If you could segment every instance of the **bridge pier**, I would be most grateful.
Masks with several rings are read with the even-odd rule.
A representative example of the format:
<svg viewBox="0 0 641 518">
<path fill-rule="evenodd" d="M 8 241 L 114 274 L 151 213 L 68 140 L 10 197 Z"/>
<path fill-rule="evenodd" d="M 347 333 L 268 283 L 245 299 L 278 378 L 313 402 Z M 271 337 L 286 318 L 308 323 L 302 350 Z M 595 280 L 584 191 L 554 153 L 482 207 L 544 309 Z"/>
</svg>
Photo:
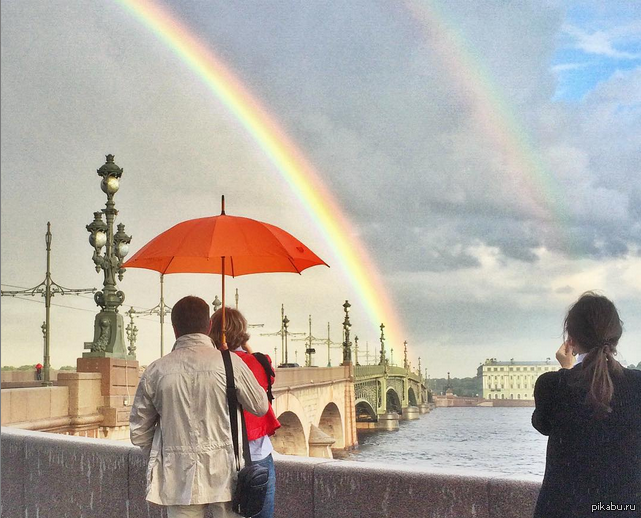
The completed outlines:
<svg viewBox="0 0 641 518">
<path fill-rule="evenodd" d="M 431 411 L 431 407 L 427 403 L 423 403 L 419 405 L 419 413 L 421 414 L 425 414 L 430 412 Z"/>
<path fill-rule="evenodd" d="M 378 416 L 378 421 L 376 424 L 376 429 L 383 430 L 391 431 L 395 431 L 399 429 L 399 415 L 395 412 L 387 412 Z"/>
<path fill-rule="evenodd" d="M 404 420 L 416 420 L 420 418 L 419 407 L 415 406 L 409 406 L 402 409 L 401 419 Z"/>
<path fill-rule="evenodd" d="M 309 456 L 312 457 L 333 459 L 331 447 L 336 441 L 333 437 L 327 434 L 317 427 L 313 425 L 311 425 L 309 441 Z"/>
</svg>

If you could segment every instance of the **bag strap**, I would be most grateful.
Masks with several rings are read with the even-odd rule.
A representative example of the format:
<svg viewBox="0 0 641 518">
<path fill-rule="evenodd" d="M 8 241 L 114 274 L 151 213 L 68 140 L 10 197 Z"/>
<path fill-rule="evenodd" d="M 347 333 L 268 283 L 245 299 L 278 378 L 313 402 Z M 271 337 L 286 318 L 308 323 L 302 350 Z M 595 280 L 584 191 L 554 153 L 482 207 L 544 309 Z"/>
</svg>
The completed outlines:
<svg viewBox="0 0 641 518">
<path fill-rule="evenodd" d="M 229 349 L 221 351 L 225 368 L 226 378 L 226 391 L 230 420 L 233 445 L 237 471 L 240 470 L 239 448 L 238 439 L 238 409 L 240 409 L 241 418 L 243 449 L 243 455 L 246 467 L 251 464 L 251 457 L 249 451 L 249 447 L 246 429 L 244 414 L 242 407 L 238 402 L 237 397 L 230 352 Z"/>
</svg>

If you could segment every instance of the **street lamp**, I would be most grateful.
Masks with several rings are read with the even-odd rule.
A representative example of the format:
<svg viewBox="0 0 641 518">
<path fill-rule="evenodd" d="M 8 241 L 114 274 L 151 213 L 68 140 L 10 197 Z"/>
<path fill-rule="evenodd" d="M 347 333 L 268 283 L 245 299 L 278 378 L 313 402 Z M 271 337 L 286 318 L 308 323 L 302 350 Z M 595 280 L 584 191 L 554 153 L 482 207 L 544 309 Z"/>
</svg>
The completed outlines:
<svg viewBox="0 0 641 518">
<path fill-rule="evenodd" d="M 43 385 L 48 386 L 53 385 L 50 376 L 50 351 L 51 335 L 50 316 L 51 298 L 57 294 L 63 295 L 70 294 L 74 294 L 78 295 L 86 293 L 96 293 L 96 288 L 71 289 L 62 286 L 53 281 L 51 271 L 51 249 L 52 241 L 51 224 L 47 221 L 47 231 L 45 235 L 46 255 L 46 268 L 45 279 L 35 287 L 24 290 L 10 291 L 0 290 L 0 295 L 4 296 L 33 295 L 39 294 L 43 296 L 45 300 L 45 321 L 42 327 L 44 338 L 44 353 L 43 357 L 44 369 L 44 374 Z"/>
<path fill-rule="evenodd" d="M 212 303 L 214 314 L 222 305 L 222 303 L 216 294 L 214 301 Z"/>
<path fill-rule="evenodd" d="M 380 326 L 381 331 L 380 342 L 381 345 L 380 350 L 380 358 L 379 365 L 385 365 L 386 361 L 385 350 L 385 343 L 384 330 L 385 326 L 382 322 Z"/>
<path fill-rule="evenodd" d="M 409 366 L 407 350 L 407 341 L 404 341 L 404 368 L 405 370 L 409 370 Z"/>
<path fill-rule="evenodd" d="M 285 365 L 289 364 L 288 363 L 288 325 L 290 321 L 289 320 L 286 314 L 283 318 L 282 323 L 284 342 L 284 353 Z"/>
<path fill-rule="evenodd" d="M 103 289 L 94 295 L 94 300 L 101 310 L 95 317 L 94 330 L 94 338 L 92 342 L 85 342 L 85 349 L 90 349 L 89 353 L 83 353 L 83 357 L 105 357 L 125 359 L 135 359 L 135 354 L 129 354 L 125 347 L 123 317 L 118 312 L 118 307 L 124 302 L 125 294 L 116 287 L 116 273 L 121 282 L 125 271 L 122 267 L 125 257 L 128 253 L 131 237 L 125 233 L 125 225 L 121 223 L 117 225 L 117 230 L 114 234 L 115 217 L 118 213 L 115 207 L 114 196 L 119 189 L 119 183 L 123 170 L 114 163 L 114 155 L 108 154 L 104 165 L 96 173 L 102 178 L 101 189 L 108 196 L 105 208 L 94 213 L 94 219 L 86 228 L 90 234 L 89 243 L 94 248 L 93 261 L 97 272 L 104 271 Z"/>
<path fill-rule="evenodd" d="M 137 312 L 131 307 L 127 314 L 129 315 L 130 321 L 126 328 L 127 337 L 129 344 L 128 351 L 130 355 L 135 357 L 136 345 L 138 330 L 137 326 L 134 323 L 134 314 Z"/>
<path fill-rule="evenodd" d="M 360 365 L 358 359 L 358 336 L 355 336 L 354 339 L 354 362 L 356 366 L 359 366 Z"/>
<path fill-rule="evenodd" d="M 343 305 L 345 316 L 343 324 L 344 335 L 343 348 L 343 361 L 341 365 L 351 365 L 351 351 L 350 332 L 351 324 L 349 318 L 349 311 L 351 306 L 347 300 Z"/>
</svg>

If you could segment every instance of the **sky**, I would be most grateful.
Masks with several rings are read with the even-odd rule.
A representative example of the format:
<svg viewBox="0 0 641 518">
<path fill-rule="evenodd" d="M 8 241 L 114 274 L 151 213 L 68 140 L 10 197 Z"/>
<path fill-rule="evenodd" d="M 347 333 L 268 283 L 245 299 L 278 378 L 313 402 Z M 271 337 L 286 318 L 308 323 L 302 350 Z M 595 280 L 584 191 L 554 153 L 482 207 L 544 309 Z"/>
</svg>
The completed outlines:
<svg viewBox="0 0 641 518">
<path fill-rule="evenodd" d="M 68 288 L 102 287 L 102 274 L 95 273 L 86 228 L 105 201 L 96 172 L 110 152 L 124 172 L 115 200 L 134 252 L 155 236 L 180 221 L 219 214 L 221 194 L 226 196 L 227 213 L 270 222 L 294 234 L 331 266 L 307 269 L 302 275 L 270 274 L 227 279 L 228 295 L 239 289 L 239 308 L 250 321 L 253 348 L 281 356 L 278 332 L 283 303 L 292 332 L 307 333 L 310 314 L 315 337 L 342 340 L 343 302 L 350 300 L 352 333 L 359 336 L 361 364 L 378 349 L 380 331 L 366 307 L 381 303 L 385 319 L 398 320 L 397 335 L 406 338 L 413 369 L 420 363 L 432 378 L 473 376 L 485 358 L 529 360 L 552 358 L 561 341 L 564 312 L 586 290 L 597 290 L 615 300 L 625 326 L 618 357 L 624 362 L 641 362 L 641 22 L 641 7 L 637 2 L 477 1 L 228 2 L 208 0 L 158 2 L 231 71 L 313 168 L 347 223 L 341 235 L 371 258 L 365 274 L 382 283 L 377 300 L 364 300 L 333 239 L 248 129 L 183 59 L 127 8 L 136 2 L 24 0 L 2 2 L 1 193 L 1 289 L 31 288 L 45 278 L 45 225 L 51 221 L 53 281 Z M 1 365 L 20 365 L 42 361 L 43 297 L 1 298 Z M 52 311 L 52 366 L 73 365 L 92 336 L 97 308 L 90 295 L 54 297 Z M 121 311 L 149 309 L 159 303 L 159 275 L 152 271 L 129 269 L 119 286 L 127 296 Z M 210 301 L 221 292 L 219 276 L 176 274 L 164 278 L 168 305 L 191 293 Z M 144 366 L 159 356 L 159 324 L 156 316 L 138 316 L 137 357 Z M 303 364 L 304 341 L 289 341 L 289 359 Z M 327 346 L 317 343 L 315 365 L 327 365 Z M 396 363 L 402 363 L 402 342 L 390 343 Z M 333 366 L 340 362 L 340 348 L 331 349 Z M 165 325 L 166 340 L 171 346 L 171 326 Z"/>
</svg>

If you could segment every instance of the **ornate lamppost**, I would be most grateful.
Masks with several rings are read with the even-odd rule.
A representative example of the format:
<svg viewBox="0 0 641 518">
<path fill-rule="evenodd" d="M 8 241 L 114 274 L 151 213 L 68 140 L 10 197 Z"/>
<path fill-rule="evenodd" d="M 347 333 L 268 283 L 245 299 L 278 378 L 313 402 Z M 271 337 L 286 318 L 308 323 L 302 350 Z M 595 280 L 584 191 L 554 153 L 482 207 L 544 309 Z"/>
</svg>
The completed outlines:
<svg viewBox="0 0 641 518">
<path fill-rule="evenodd" d="M 287 316 L 285 315 L 282 320 L 282 324 L 284 343 L 284 364 L 287 365 L 288 363 L 288 326 L 290 321 L 289 320 Z"/>
<path fill-rule="evenodd" d="M 385 345 L 384 328 L 385 328 L 384 323 L 381 323 L 380 327 L 381 331 L 380 342 L 381 345 L 380 350 L 380 358 L 379 365 L 385 365 L 386 361 L 385 349 Z"/>
<path fill-rule="evenodd" d="M 407 351 L 407 341 L 404 341 L 404 369 L 407 371 L 409 368 L 408 356 Z"/>
<path fill-rule="evenodd" d="M 358 336 L 355 336 L 354 339 L 354 362 L 356 366 L 359 366 L 358 353 Z"/>
<path fill-rule="evenodd" d="M 43 385 L 48 386 L 52 385 L 50 378 L 50 351 L 51 335 L 50 316 L 51 300 L 54 295 L 58 294 L 62 295 L 73 294 L 77 295 L 96 292 L 96 288 L 91 288 L 73 289 L 64 287 L 53 281 L 51 271 L 51 249 L 52 241 L 51 224 L 47 221 L 47 231 L 45 235 L 46 255 L 46 268 L 45 279 L 35 287 L 24 290 L 10 291 L 0 290 L 0 295 L 4 296 L 35 295 L 39 294 L 45 298 L 45 321 L 41 327 L 44 337 L 44 349 L 43 360 L 44 374 Z"/>
<path fill-rule="evenodd" d="M 90 232 L 89 241 L 94 250 L 92 258 L 97 272 L 104 271 L 103 289 L 94 295 L 94 300 L 101 310 L 95 317 L 93 342 L 85 342 L 85 349 L 90 349 L 89 353 L 83 353 L 83 357 L 104 357 L 126 359 L 135 359 L 135 355 L 129 355 L 125 346 L 123 317 L 118 312 L 118 307 L 124 302 L 125 294 L 116 287 L 116 273 L 121 281 L 125 270 L 121 267 L 128 252 L 131 237 L 125 233 L 125 226 L 122 222 L 117 225 L 117 232 L 114 233 L 115 218 L 118 213 L 115 207 L 114 196 L 119 189 L 119 180 L 123 171 L 114 162 L 114 156 L 110 154 L 106 156 L 106 163 L 96 172 L 102 178 L 101 188 L 107 196 L 107 201 L 104 209 L 94 213 L 94 219 L 86 228 Z"/>
<path fill-rule="evenodd" d="M 343 348 L 343 361 L 341 365 L 351 365 L 351 349 L 350 332 L 351 324 L 349 318 L 349 311 L 351 306 L 347 300 L 343 305 L 345 316 L 343 324 L 344 335 Z"/>
<path fill-rule="evenodd" d="M 130 321 L 126 328 L 126 332 L 129 343 L 128 351 L 130 355 L 135 357 L 137 335 L 138 333 L 138 329 L 134 322 L 134 314 L 137 313 L 132 306 L 130 310 L 126 312 L 130 319 Z"/>
</svg>

